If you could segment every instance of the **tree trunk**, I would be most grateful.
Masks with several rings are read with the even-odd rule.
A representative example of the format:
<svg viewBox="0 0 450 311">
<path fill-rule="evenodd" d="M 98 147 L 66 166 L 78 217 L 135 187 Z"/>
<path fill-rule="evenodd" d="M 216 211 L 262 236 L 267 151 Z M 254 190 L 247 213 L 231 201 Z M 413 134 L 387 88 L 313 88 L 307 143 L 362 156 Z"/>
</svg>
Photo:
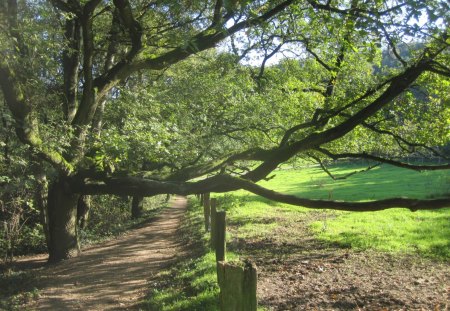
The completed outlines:
<svg viewBox="0 0 450 311">
<path fill-rule="evenodd" d="M 77 256 L 80 251 L 78 239 L 77 224 L 77 208 L 79 196 L 70 192 L 63 181 L 57 179 L 51 186 L 49 190 L 48 201 L 49 235 L 49 242 L 48 246 L 49 256 L 49 262 L 54 263 L 66 259 Z"/>
<path fill-rule="evenodd" d="M 84 229 L 86 228 L 88 219 L 89 217 L 89 213 L 91 206 L 91 199 L 89 195 L 80 195 L 78 200 L 77 207 L 77 223 L 79 227 L 79 228 Z"/>
<path fill-rule="evenodd" d="M 133 196 L 132 203 L 131 213 L 132 219 L 135 219 L 141 217 L 143 213 L 143 201 L 144 197 L 138 196 Z"/>
<path fill-rule="evenodd" d="M 43 169 L 43 162 L 34 155 L 30 153 L 30 161 L 32 169 L 33 174 L 35 179 L 35 186 L 34 197 L 35 205 L 37 206 L 40 213 L 40 219 L 47 246 L 49 245 L 49 238 L 48 215 L 48 205 L 47 201 L 48 189 L 48 181 Z"/>
</svg>

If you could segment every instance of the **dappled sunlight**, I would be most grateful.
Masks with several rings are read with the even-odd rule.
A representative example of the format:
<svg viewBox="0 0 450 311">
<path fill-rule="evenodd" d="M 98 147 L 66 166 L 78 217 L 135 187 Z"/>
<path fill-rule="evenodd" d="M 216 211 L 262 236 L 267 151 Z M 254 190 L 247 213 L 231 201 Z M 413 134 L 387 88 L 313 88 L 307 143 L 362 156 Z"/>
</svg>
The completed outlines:
<svg viewBox="0 0 450 311">
<path fill-rule="evenodd" d="M 109 310 L 126 309 L 136 304 L 145 294 L 145 290 L 154 275 L 163 268 L 174 262 L 182 245 L 177 238 L 176 232 L 180 223 L 180 219 L 184 212 L 187 199 L 179 197 L 172 201 L 171 208 L 166 209 L 150 223 L 145 227 L 132 231 L 121 237 L 85 250 L 80 257 L 67 260 L 59 264 L 53 265 L 43 270 L 41 274 L 40 295 L 37 305 L 32 307 L 38 310 Z"/>
</svg>

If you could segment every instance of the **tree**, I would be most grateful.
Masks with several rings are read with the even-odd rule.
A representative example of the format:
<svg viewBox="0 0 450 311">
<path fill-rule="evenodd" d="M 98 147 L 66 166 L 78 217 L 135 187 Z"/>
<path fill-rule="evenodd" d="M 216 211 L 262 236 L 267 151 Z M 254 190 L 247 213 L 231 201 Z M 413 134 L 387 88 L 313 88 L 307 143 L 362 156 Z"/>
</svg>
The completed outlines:
<svg viewBox="0 0 450 311">
<path fill-rule="evenodd" d="M 446 1 L 325 1 L 237 1 L 49 0 L 8 0 L 0 6 L 1 41 L 0 84 L 6 104 L 13 118 L 17 136 L 22 143 L 31 147 L 34 156 L 45 162 L 46 175 L 50 181 L 48 200 L 49 261 L 54 262 L 76 255 L 79 250 L 77 234 L 77 206 L 81 195 L 112 194 L 134 196 L 148 196 L 165 193 L 190 194 L 212 191 L 223 192 L 242 188 L 274 200 L 311 207 L 361 211 L 398 207 L 426 209 L 450 206 L 449 199 L 420 200 L 399 198 L 363 203 L 310 200 L 281 194 L 258 186 L 256 182 L 265 178 L 281 164 L 298 155 L 315 158 L 363 157 L 412 169 L 448 169 L 450 165 L 420 166 L 399 162 L 379 154 L 368 154 L 364 145 L 355 153 L 349 137 L 353 134 L 358 140 L 382 137 L 401 146 L 404 152 L 420 149 L 439 155 L 437 146 L 448 140 L 448 123 L 436 121 L 435 112 L 448 115 L 449 42 L 448 35 L 449 9 Z M 212 68 L 203 76 L 204 92 L 197 88 L 199 115 L 195 115 L 192 102 L 176 96 L 169 99 L 176 104 L 164 112 L 165 97 L 160 91 L 174 89 L 170 72 L 192 55 L 200 55 L 228 39 L 234 55 L 227 55 L 215 74 Z M 431 136 L 417 128 L 419 135 L 403 134 L 390 114 L 391 109 L 404 118 L 412 104 L 430 112 L 419 124 L 431 121 L 433 133 L 444 133 L 446 137 Z M 399 64 L 398 68 L 373 67 L 382 47 L 390 50 Z M 286 62 L 274 67 L 266 67 L 269 57 L 290 51 L 297 55 L 298 62 Z M 397 50 L 403 40 L 420 40 L 421 44 L 407 59 Z M 251 56 L 252 50 L 261 52 L 262 64 L 258 69 L 235 63 Z M 121 159 L 117 151 L 127 147 L 127 138 L 136 139 L 126 159 Z M 211 89 L 222 82 L 229 93 L 225 97 L 215 96 Z M 143 107 L 132 114 L 114 109 L 127 104 Z M 426 99 L 416 103 L 411 89 L 422 90 Z M 147 103 L 132 96 L 134 92 L 145 96 L 144 85 L 148 87 Z M 230 71 L 244 83 L 234 84 L 225 75 Z M 146 117 L 155 127 L 131 122 Z M 190 180 L 207 174 L 207 178 L 196 182 Z M 177 84 L 181 94 L 190 89 Z M 220 110 L 220 103 L 235 103 Z M 189 116 L 184 123 L 179 120 L 183 113 Z M 215 103 L 205 110 L 205 100 Z M 421 26 L 420 15 L 429 21 Z M 388 124 L 396 124 L 393 130 L 388 129 Z"/>
</svg>

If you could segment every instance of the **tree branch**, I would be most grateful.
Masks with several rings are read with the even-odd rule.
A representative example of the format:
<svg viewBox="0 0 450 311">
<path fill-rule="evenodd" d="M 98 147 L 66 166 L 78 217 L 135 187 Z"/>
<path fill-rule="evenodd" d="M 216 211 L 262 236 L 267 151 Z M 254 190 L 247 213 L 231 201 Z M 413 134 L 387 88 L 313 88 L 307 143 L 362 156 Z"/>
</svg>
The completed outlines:
<svg viewBox="0 0 450 311">
<path fill-rule="evenodd" d="M 3 93 L 6 102 L 14 118 L 16 133 L 19 139 L 24 143 L 32 147 L 34 151 L 42 158 L 54 166 L 58 170 L 68 175 L 72 173 L 74 169 L 66 160 L 63 156 L 56 151 L 50 148 L 43 142 L 39 136 L 35 118 L 32 114 L 31 106 L 27 101 L 24 93 L 20 86 L 19 82 L 15 80 L 17 74 L 10 69 L 7 65 L 0 61 L 0 87 Z"/>
<path fill-rule="evenodd" d="M 438 165 L 414 165 L 402 162 L 384 158 L 377 156 L 365 153 L 345 153 L 335 154 L 323 148 L 317 148 L 315 149 L 333 159 L 352 158 L 363 158 L 368 159 L 379 162 L 388 164 L 399 167 L 418 171 L 437 170 L 443 170 L 450 169 L 450 163 L 446 164 Z"/>
<path fill-rule="evenodd" d="M 408 141 L 400 136 L 390 131 L 386 130 L 380 129 L 373 125 L 366 122 L 363 122 L 361 125 L 370 130 L 376 133 L 384 135 L 388 135 L 392 137 L 396 140 L 400 147 L 402 147 L 400 143 L 401 142 L 407 145 L 412 148 L 419 147 L 423 148 L 429 151 L 436 156 L 445 158 L 444 156 L 432 148 L 424 144 L 419 143 L 415 143 Z M 405 149 L 407 148 L 402 148 Z"/>
<path fill-rule="evenodd" d="M 331 179 L 336 180 L 343 180 L 348 178 L 358 173 L 362 173 L 370 170 L 376 167 L 380 166 L 381 163 L 377 163 L 374 165 L 369 166 L 366 168 L 362 170 L 360 170 L 354 171 L 343 176 L 336 177 L 330 172 L 321 159 L 317 157 L 310 154 L 308 155 L 315 160 L 319 164 L 322 169 Z"/>
<path fill-rule="evenodd" d="M 66 21 L 64 38 L 68 41 L 67 47 L 63 52 L 63 61 L 62 61 L 64 76 L 64 95 L 65 95 L 63 108 L 65 117 L 67 121 L 71 122 L 75 116 L 77 103 L 78 77 L 80 55 L 81 41 L 80 24 L 78 18 L 74 18 Z"/>
<path fill-rule="evenodd" d="M 284 194 L 267 189 L 242 178 L 234 177 L 227 175 L 218 175 L 196 182 L 188 183 L 184 182 L 180 183 L 175 182 L 148 180 L 140 178 L 128 177 L 105 178 L 102 182 L 71 180 L 70 185 L 73 191 L 84 194 L 107 194 L 151 196 L 157 194 L 171 193 L 183 195 L 202 193 L 206 191 L 217 192 L 225 192 L 234 190 L 243 189 L 271 200 L 278 202 L 310 208 L 361 212 L 366 211 L 378 211 L 393 208 L 407 208 L 412 211 L 423 210 L 432 210 L 446 207 L 450 207 L 450 198 L 426 200 L 399 198 L 394 198 L 365 202 L 350 202 L 327 200 L 318 200 L 302 198 L 297 196 Z"/>
<path fill-rule="evenodd" d="M 103 75 L 97 78 L 94 84 L 98 88 L 100 96 L 116 84 L 139 70 L 146 69 L 160 70 L 170 65 L 180 61 L 191 55 L 213 47 L 218 43 L 231 35 L 251 26 L 257 25 L 262 23 L 273 17 L 294 2 L 294 0 L 286 0 L 259 16 L 254 18 L 250 18 L 244 21 L 237 23 L 230 27 L 223 30 L 211 29 L 209 28 L 192 37 L 188 44 L 178 47 L 159 56 L 151 58 L 147 58 L 130 63 L 120 62 Z"/>
<path fill-rule="evenodd" d="M 423 60 L 413 66 L 408 68 L 404 72 L 389 80 L 390 84 L 382 94 L 369 104 L 343 122 L 322 132 L 317 133 L 313 133 L 306 137 L 289 145 L 279 148 L 275 151 L 269 160 L 264 162 L 252 171 L 244 176 L 247 179 L 255 182 L 265 177 L 281 163 L 285 162 L 298 153 L 319 147 L 321 145 L 333 141 L 342 137 L 376 113 L 400 94 L 424 72 L 429 68 L 429 60 Z"/>
</svg>

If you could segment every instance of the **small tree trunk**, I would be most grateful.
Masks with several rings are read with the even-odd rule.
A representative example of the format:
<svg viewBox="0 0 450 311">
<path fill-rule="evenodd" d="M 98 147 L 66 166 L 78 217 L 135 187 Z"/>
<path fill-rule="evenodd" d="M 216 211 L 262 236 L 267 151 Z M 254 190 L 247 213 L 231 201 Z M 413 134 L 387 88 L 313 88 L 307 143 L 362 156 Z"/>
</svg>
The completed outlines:
<svg viewBox="0 0 450 311">
<path fill-rule="evenodd" d="M 32 167 L 33 174 L 35 178 L 36 184 L 35 182 L 34 200 L 37 207 L 40 213 L 40 221 L 43 228 L 43 232 L 45 236 L 46 245 L 49 245 L 49 231 L 48 208 L 47 198 L 48 192 L 48 182 L 45 174 L 43 170 L 42 161 L 32 154 L 30 154 L 30 160 Z"/>
<path fill-rule="evenodd" d="M 64 185 L 64 181 L 57 180 L 50 186 L 48 198 L 49 239 L 48 249 L 49 253 L 49 262 L 53 263 L 76 256 L 80 253 L 77 228 L 77 208 L 79 196 L 68 191 Z"/>
<path fill-rule="evenodd" d="M 131 215 L 133 219 L 135 219 L 141 217 L 143 213 L 143 203 L 144 197 L 138 196 L 133 196 L 132 202 Z"/>
<path fill-rule="evenodd" d="M 50 239 L 49 236 L 49 228 L 48 205 L 47 200 L 48 186 L 45 177 L 37 179 L 37 186 L 35 192 L 35 201 L 40 212 L 40 219 L 43 230 L 45 236 L 47 247 L 49 244 Z"/>
</svg>

